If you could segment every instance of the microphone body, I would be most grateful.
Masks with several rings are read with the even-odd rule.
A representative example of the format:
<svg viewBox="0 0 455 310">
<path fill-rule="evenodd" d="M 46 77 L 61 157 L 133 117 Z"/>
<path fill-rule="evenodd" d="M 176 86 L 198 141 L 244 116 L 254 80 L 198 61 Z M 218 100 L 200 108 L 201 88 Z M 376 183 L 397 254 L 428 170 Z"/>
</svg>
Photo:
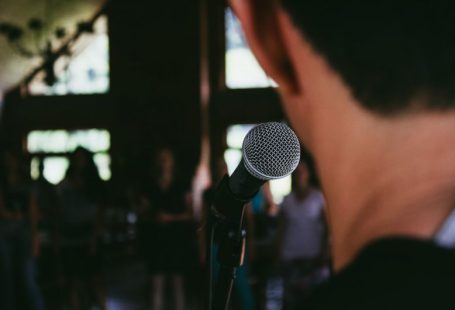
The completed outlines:
<svg viewBox="0 0 455 310">
<path fill-rule="evenodd" d="M 212 204 L 212 211 L 216 217 L 230 221 L 241 221 L 244 206 L 255 196 L 260 188 L 266 181 L 258 179 L 251 175 L 245 168 L 242 161 L 230 177 L 226 174 L 217 187 Z"/>
<path fill-rule="evenodd" d="M 266 180 L 259 179 L 252 175 L 250 173 L 245 167 L 243 158 L 240 163 L 229 178 L 229 187 L 233 195 L 239 199 L 244 200 L 250 200 L 257 193 L 260 188 L 266 181 Z"/>
</svg>

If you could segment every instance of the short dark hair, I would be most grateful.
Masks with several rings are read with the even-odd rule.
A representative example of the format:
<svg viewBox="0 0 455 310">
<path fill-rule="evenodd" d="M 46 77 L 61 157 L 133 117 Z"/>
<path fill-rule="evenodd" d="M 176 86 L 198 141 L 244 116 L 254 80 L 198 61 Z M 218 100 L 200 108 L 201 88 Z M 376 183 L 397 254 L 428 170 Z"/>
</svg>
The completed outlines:
<svg viewBox="0 0 455 310">
<path fill-rule="evenodd" d="M 455 108 L 455 26 L 451 1 L 405 1 L 372 1 L 358 0 L 348 1 L 304 0 L 282 0 L 282 4 L 293 21 L 313 47 L 342 78 L 351 89 L 354 97 L 366 108 L 384 115 L 396 114 L 414 109 L 441 110 Z"/>
</svg>

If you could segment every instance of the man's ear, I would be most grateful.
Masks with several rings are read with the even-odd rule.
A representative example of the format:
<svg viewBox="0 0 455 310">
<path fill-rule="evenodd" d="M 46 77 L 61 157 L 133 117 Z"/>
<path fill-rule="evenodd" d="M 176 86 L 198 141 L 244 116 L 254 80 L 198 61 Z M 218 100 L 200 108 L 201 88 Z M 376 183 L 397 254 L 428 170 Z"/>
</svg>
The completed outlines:
<svg viewBox="0 0 455 310">
<path fill-rule="evenodd" d="M 284 14 L 277 0 L 230 0 L 230 4 L 241 23 L 250 47 L 259 62 L 265 71 L 280 87 L 282 92 L 293 93 L 298 92 L 299 85 L 285 44 L 280 22 L 280 14 Z"/>
</svg>

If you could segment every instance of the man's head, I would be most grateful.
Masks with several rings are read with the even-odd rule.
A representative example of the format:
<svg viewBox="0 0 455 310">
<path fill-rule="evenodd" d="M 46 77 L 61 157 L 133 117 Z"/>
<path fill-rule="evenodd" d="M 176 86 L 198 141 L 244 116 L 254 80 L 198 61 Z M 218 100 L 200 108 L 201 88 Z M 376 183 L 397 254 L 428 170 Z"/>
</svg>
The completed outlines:
<svg viewBox="0 0 455 310">
<path fill-rule="evenodd" d="M 321 57 L 333 75 L 337 75 L 358 105 L 377 115 L 388 116 L 423 110 L 431 110 L 435 111 L 455 108 L 455 29 L 452 24 L 452 13 L 450 1 L 421 1 L 417 2 L 397 1 L 379 1 L 374 2 L 358 0 L 350 1 L 256 0 L 230 0 L 241 20 L 253 49 L 259 60 L 267 72 L 281 84 L 285 101 L 287 91 L 307 92 L 311 97 L 312 85 L 302 83 L 302 78 L 297 67 L 311 60 L 301 53 L 296 53 L 299 44 L 301 49 L 309 48 L 313 54 Z M 296 42 L 294 35 L 301 35 L 301 42 Z M 326 84 L 326 91 L 331 91 L 331 84 Z"/>
<path fill-rule="evenodd" d="M 416 108 L 443 109 L 455 107 L 455 29 L 452 22 L 451 1 L 415 1 L 411 3 L 406 1 L 324 1 L 282 0 L 282 5 L 289 14 L 295 24 L 311 44 L 326 60 L 335 71 L 339 73 L 361 105 L 372 111 L 382 114 L 393 114 Z M 411 106 L 417 102 L 420 106 Z"/>
<path fill-rule="evenodd" d="M 278 83 L 285 111 L 298 136 L 314 156 L 328 204 L 328 216 L 333 236 L 334 258 L 336 268 L 346 264 L 361 246 L 372 239 L 391 234 L 410 235 L 428 238 L 455 202 L 453 191 L 455 184 L 455 149 L 452 145 L 455 138 L 455 30 L 453 26 L 449 1 L 373 1 L 261 0 L 229 0 L 241 22 L 252 51 L 268 75 Z"/>
<path fill-rule="evenodd" d="M 168 148 L 164 147 L 164 148 L 159 149 L 156 155 L 156 160 L 155 165 L 156 163 L 159 172 L 163 174 L 169 173 L 173 173 L 172 172 L 174 168 L 174 156 L 172 151 Z"/>
</svg>

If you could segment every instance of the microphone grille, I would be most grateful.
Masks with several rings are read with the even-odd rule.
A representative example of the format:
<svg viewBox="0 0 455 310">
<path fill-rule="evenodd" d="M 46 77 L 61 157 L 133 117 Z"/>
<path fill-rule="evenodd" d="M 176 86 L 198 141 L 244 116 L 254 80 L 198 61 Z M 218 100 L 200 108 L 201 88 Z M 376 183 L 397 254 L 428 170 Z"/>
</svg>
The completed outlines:
<svg viewBox="0 0 455 310">
<path fill-rule="evenodd" d="M 265 181 L 269 180 L 282 178 L 292 173 L 297 166 L 300 160 L 300 145 L 297 137 L 293 131 L 286 124 L 275 122 L 270 122 L 261 124 L 251 129 L 247 134 L 243 143 L 243 156 L 245 167 L 250 174 L 257 178 Z"/>
</svg>

